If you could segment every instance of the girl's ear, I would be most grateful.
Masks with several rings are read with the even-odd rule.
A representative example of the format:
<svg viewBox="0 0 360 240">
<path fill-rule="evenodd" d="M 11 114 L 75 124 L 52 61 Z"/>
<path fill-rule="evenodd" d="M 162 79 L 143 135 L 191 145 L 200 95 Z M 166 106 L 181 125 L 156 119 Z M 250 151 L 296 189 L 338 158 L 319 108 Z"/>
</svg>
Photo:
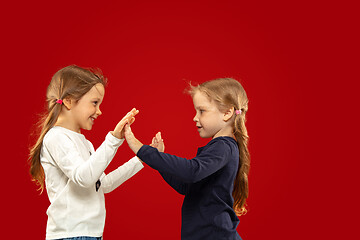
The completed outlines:
<svg viewBox="0 0 360 240">
<path fill-rule="evenodd" d="M 74 104 L 74 101 L 69 97 L 65 98 L 63 101 L 63 105 L 68 109 L 66 110 L 70 110 L 71 109 L 73 104 Z"/>
<path fill-rule="evenodd" d="M 226 110 L 224 114 L 223 120 L 226 122 L 230 120 L 234 114 L 234 108 L 229 108 L 231 109 Z"/>
</svg>

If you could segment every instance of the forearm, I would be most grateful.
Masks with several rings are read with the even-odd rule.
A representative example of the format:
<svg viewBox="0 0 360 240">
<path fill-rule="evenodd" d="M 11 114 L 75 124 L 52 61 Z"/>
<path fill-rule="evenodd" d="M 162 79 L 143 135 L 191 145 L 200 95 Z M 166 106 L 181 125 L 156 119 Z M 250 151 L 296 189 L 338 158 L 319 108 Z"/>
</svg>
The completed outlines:
<svg viewBox="0 0 360 240">
<path fill-rule="evenodd" d="M 85 161 L 84 163 L 73 169 L 72 174 L 72 180 L 81 186 L 86 187 L 92 186 L 101 176 L 106 168 L 112 160 L 116 153 L 118 148 L 123 142 L 124 140 L 117 139 L 109 133 L 105 140 L 97 150 L 91 155 L 89 160 Z"/>
<path fill-rule="evenodd" d="M 132 177 L 144 167 L 140 161 L 137 157 L 134 157 L 119 167 L 117 169 L 106 175 L 101 180 L 101 186 L 103 189 L 103 193 L 108 193 L 112 191 L 118 187 L 126 181 Z"/>
</svg>

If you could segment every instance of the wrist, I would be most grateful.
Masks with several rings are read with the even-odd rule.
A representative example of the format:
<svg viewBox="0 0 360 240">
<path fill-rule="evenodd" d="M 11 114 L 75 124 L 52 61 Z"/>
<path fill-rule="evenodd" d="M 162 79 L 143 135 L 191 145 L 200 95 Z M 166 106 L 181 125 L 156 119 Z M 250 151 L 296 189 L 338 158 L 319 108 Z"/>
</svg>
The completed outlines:
<svg viewBox="0 0 360 240">
<path fill-rule="evenodd" d="M 137 154 L 140 149 L 143 145 L 143 144 L 139 142 L 134 146 L 134 150 L 133 148 L 135 154 Z"/>
<path fill-rule="evenodd" d="M 123 139 L 125 137 L 121 137 L 120 133 L 118 133 L 114 131 L 110 131 L 111 134 L 115 137 L 119 139 Z"/>
</svg>

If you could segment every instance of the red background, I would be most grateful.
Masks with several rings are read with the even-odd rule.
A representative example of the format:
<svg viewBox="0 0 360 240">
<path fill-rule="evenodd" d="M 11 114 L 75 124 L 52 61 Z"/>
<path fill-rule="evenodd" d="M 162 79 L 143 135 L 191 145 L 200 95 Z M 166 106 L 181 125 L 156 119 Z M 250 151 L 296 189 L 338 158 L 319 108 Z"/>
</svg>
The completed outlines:
<svg viewBox="0 0 360 240">
<path fill-rule="evenodd" d="M 209 141 L 199 137 L 192 119 L 194 114 L 191 98 L 182 92 L 189 82 L 198 83 L 220 77 L 232 77 L 241 81 L 250 99 L 247 125 L 250 137 L 251 166 L 248 214 L 241 217 L 238 232 L 245 239 L 353 239 L 356 233 L 358 210 L 358 157 L 354 150 L 357 144 L 358 102 L 356 96 L 359 74 L 355 70 L 359 68 L 357 35 L 359 28 L 355 5 L 350 2 L 306 1 L 156 1 L 15 1 L 1 4 L 1 77 L 2 81 L 1 108 L 1 125 L 3 129 L 1 198 L 2 204 L 1 239 L 44 239 L 47 217 L 45 212 L 49 204 L 46 194 L 40 196 L 30 179 L 26 161 L 29 147 L 33 140 L 31 133 L 39 115 L 44 109 L 46 88 L 52 75 L 59 69 L 70 64 L 101 68 L 109 80 L 102 108 L 103 115 L 97 120 L 92 132 L 83 132 L 96 148 L 127 111 L 134 107 L 141 110 L 132 128 L 137 137 L 148 144 L 155 133 L 160 130 L 166 142 L 166 152 L 190 158 L 196 154 L 196 149 Z M 180 239 L 180 213 L 182 197 L 169 187 L 153 169 L 146 167 L 141 172 L 106 197 L 107 216 L 104 235 L 104 239 Z M 124 142 L 107 171 L 114 169 L 134 155 Z"/>
</svg>

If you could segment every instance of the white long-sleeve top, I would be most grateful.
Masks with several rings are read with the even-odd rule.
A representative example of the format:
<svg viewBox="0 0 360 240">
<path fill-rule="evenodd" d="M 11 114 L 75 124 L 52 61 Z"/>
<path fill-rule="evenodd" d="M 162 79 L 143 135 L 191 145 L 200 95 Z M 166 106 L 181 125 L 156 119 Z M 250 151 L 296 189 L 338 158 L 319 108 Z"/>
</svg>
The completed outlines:
<svg viewBox="0 0 360 240">
<path fill-rule="evenodd" d="M 69 130 L 65 128 L 56 126 L 50 129 L 46 134 L 44 138 L 40 157 L 42 166 L 45 173 L 45 181 L 47 193 L 50 201 L 50 205 L 47 211 L 48 219 L 46 233 L 46 239 L 51 239 L 66 238 L 79 236 L 102 237 L 104 228 L 106 211 L 105 208 L 104 193 L 110 192 L 134 175 L 144 167 L 137 157 L 134 157 L 117 169 L 106 175 L 104 171 L 113 158 L 118 148 L 124 141 L 124 139 L 119 139 L 108 133 L 104 141 L 99 148 L 95 151 L 93 145 L 82 134 Z M 101 183 L 100 188 L 96 192 L 96 183 L 99 179 Z"/>
</svg>

